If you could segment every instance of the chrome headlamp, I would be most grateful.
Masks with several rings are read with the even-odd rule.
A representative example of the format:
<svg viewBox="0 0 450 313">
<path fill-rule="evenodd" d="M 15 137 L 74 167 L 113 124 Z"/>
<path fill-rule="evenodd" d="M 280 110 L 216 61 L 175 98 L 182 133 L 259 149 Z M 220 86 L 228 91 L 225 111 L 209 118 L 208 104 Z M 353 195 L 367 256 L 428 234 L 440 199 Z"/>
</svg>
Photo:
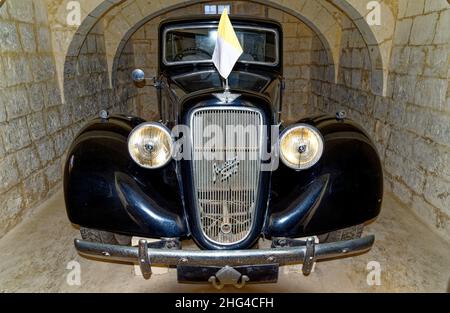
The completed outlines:
<svg viewBox="0 0 450 313">
<path fill-rule="evenodd" d="M 281 159 L 284 164 L 289 167 L 296 170 L 304 170 L 312 167 L 319 161 L 323 153 L 324 143 L 322 136 L 316 128 L 306 124 L 297 124 L 288 128 L 282 132 L 279 146 Z"/>
<path fill-rule="evenodd" d="M 172 158 L 173 142 L 170 132 L 165 126 L 159 123 L 151 122 L 144 123 L 135 128 L 131 133 L 128 140 L 128 148 L 130 155 L 135 162 L 143 168 L 152 169 L 160 168 L 168 164 Z"/>
</svg>

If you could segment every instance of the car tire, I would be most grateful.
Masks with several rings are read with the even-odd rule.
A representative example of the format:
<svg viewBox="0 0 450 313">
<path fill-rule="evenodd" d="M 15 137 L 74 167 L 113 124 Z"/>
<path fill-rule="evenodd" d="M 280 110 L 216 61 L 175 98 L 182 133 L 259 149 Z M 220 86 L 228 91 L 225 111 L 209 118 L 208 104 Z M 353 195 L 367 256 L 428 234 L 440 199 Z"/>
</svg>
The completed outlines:
<svg viewBox="0 0 450 313">
<path fill-rule="evenodd" d="M 324 234 L 318 236 L 319 240 L 321 243 L 325 243 L 341 241 L 350 240 L 354 239 L 361 238 L 364 227 L 364 224 L 359 224 L 361 225 L 358 225 L 342 229 L 328 233 Z"/>
<path fill-rule="evenodd" d="M 80 233 L 83 240 L 92 242 L 96 242 L 105 244 L 120 245 L 126 246 L 131 244 L 131 237 L 117 234 L 105 231 L 96 230 L 88 228 L 80 227 Z"/>
</svg>

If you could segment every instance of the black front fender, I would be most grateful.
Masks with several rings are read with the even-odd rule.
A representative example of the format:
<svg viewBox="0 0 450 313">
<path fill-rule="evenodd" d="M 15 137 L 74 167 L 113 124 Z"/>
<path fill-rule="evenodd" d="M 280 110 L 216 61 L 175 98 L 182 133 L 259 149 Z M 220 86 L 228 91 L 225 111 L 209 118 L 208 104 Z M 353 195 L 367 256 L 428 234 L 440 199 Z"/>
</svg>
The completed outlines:
<svg viewBox="0 0 450 313">
<path fill-rule="evenodd" d="M 65 199 L 68 217 L 72 223 L 85 227 L 124 234 L 155 238 L 168 237 L 182 237 L 188 234 L 179 188 L 177 181 L 174 162 L 170 163 L 165 167 L 155 170 L 149 170 L 139 167 L 131 158 L 128 153 L 127 142 L 129 133 L 144 120 L 119 116 L 112 116 L 106 122 L 98 119 L 93 121 L 81 131 L 70 148 L 65 168 L 64 181 L 64 187 Z"/>
<path fill-rule="evenodd" d="M 325 145 L 323 155 L 320 161 L 312 168 L 304 171 L 296 171 L 287 167 L 282 162 L 272 177 L 272 190 L 265 230 L 265 235 L 269 237 L 300 237 L 324 233 L 364 223 L 377 217 L 380 213 L 383 191 L 383 175 L 380 159 L 376 148 L 368 136 L 360 126 L 350 120 L 337 120 L 333 117 L 321 116 L 313 119 L 305 119 L 299 122 L 309 124 L 316 127 L 323 136 Z"/>
</svg>

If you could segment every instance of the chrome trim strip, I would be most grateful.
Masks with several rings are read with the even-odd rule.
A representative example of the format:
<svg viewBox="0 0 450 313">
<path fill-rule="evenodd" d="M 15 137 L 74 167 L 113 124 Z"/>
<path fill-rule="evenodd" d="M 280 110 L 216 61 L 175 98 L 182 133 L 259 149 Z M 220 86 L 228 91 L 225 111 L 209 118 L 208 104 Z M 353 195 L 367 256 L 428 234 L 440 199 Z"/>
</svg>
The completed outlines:
<svg viewBox="0 0 450 313">
<path fill-rule="evenodd" d="M 193 25 L 189 26 L 181 27 L 174 26 L 166 28 L 163 33 L 163 43 L 162 60 L 164 65 L 169 66 L 174 65 L 193 64 L 208 63 L 212 63 L 212 60 L 190 61 L 168 62 L 166 59 L 166 36 L 168 32 L 173 30 L 194 29 L 202 28 L 206 29 L 211 28 L 217 28 L 216 25 L 200 25 Z M 276 49 L 275 53 L 276 59 L 274 63 L 251 61 L 238 61 L 239 63 L 248 64 L 254 64 L 261 65 L 270 66 L 274 67 L 279 65 L 280 57 L 280 46 L 279 33 L 275 29 L 260 27 L 238 26 L 233 27 L 237 30 L 242 29 L 260 30 L 275 33 L 275 41 Z"/>
<path fill-rule="evenodd" d="M 190 115 L 190 124 L 189 126 L 191 130 L 190 138 L 190 142 L 192 149 L 192 153 L 194 154 L 194 128 L 193 126 L 195 116 L 198 112 L 219 110 L 228 111 L 245 111 L 259 114 L 260 125 L 254 125 L 260 127 L 258 140 L 259 142 L 258 169 L 257 177 L 255 181 L 256 186 L 254 186 L 255 190 L 253 205 L 257 203 L 260 196 L 260 174 L 264 140 L 263 136 L 264 134 L 264 118 L 263 114 L 259 109 L 253 108 L 234 106 L 215 106 L 213 107 L 203 107 L 192 111 Z M 248 238 L 254 225 L 255 216 L 257 208 L 253 207 L 251 222 L 245 235 L 240 240 L 232 242 L 220 242 L 211 238 L 204 230 L 200 209 L 195 177 L 196 177 L 196 173 L 194 169 L 194 156 L 192 154 L 192 174 L 194 185 L 194 198 L 198 213 L 197 217 L 201 228 L 202 233 L 207 239 L 216 244 L 227 246 L 238 244 Z M 252 208 L 248 209 L 252 211 Z"/>
<path fill-rule="evenodd" d="M 307 252 L 307 246 L 297 246 L 297 247 L 254 250 L 197 250 L 193 251 L 183 250 L 155 249 L 150 248 L 147 250 L 149 262 L 155 264 L 172 266 L 181 265 L 204 266 L 232 266 L 266 264 L 277 264 L 282 265 L 304 263 Z M 74 244 L 79 253 L 83 255 L 98 257 L 104 259 L 122 261 L 139 264 L 139 254 L 138 247 L 113 245 L 84 241 L 76 239 Z M 314 249 L 314 260 L 322 260 L 342 257 L 346 257 L 368 251 L 373 245 L 375 238 L 373 234 L 369 236 L 357 239 L 329 243 L 315 244 Z"/>
</svg>

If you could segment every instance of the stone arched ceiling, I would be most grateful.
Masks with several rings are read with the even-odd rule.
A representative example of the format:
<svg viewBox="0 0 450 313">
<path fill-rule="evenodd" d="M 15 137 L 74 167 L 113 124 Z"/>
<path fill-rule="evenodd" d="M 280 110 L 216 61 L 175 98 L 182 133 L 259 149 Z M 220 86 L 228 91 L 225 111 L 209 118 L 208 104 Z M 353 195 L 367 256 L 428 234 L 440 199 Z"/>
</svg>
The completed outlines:
<svg viewBox="0 0 450 313">
<path fill-rule="evenodd" d="M 370 51 L 372 64 L 372 89 L 375 94 L 383 94 L 386 89 L 386 85 L 392 34 L 394 29 L 394 8 L 390 0 L 380 1 L 381 7 L 381 14 L 384 20 L 381 26 L 367 24 L 365 16 L 369 13 L 367 6 L 368 0 L 287 0 L 271 1 L 253 0 L 256 2 L 278 8 L 300 18 L 317 33 L 324 43 L 324 47 L 329 47 L 336 72 L 338 68 L 342 27 L 345 20 L 350 19 L 356 26 L 363 37 Z M 112 71 L 113 61 L 122 41 L 132 29 L 139 25 L 150 15 L 159 14 L 174 7 L 180 7 L 198 2 L 210 2 L 205 0 L 190 1 L 170 0 L 79 0 L 81 11 L 81 23 L 80 27 L 66 25 L 68 0 L 46 0 L 49 7 L 49 18 L 52 25 L 52 35 L 59 79 L 62 86 L 64 67 L 64 58 L 78 55 L 81 47 L 89 31 L 98 23 L 103 23 L 104 28 L 109 70 Z"/>
<path fill-rule="evenodd" d="M 336 44 L 333 50 L 329 42 L 323 35 L 317 25 L 302 15 L 293 10 L 290 10 L 285 8 L 274 1 L 255 0 L 251 0 L 247 2 L 255 3 L 278 9 L 296 17 L 310 27 L 319 37 L 328 53 L 328 63 L 332 66 L 332 70 L 328 79 L 332 81 L 337 79 L 337 73 L 335 65 L 337 65 L 339 61 L 339 54 L 337 50 L 340 47 Z M 107 44 L 111 53 L 115 51 L 115 53 L 108 56 L 108 62 L 111 62 L 111 58 L 114 58 L 112 68 L 109 68 L 111 74 L 115 72 L 120 55 L 124 47 L 133 34 L 146 23 L 154 18 L 164 12 L 164 10 L 161 10 L 153 14 L 146 16 L 127 31 L 117 46 L 117 42 L 111 34 L 106 38 Z M 181 5 L 172 6 L 165 10 L 167 11 L 204 2 L 211 2 L 208 0 L 202 1 L 186 1 Z M 337 21 L 333 20 L 330 24 L 330 27 L 340 32 L 341 27 L 335 27 Z M 112 28 L 108 26 L 105 32 L 106 33 Z M 115 21 L 119 16 L 114 16 Z M 336 38 L 340 38 L 340 36 L 336 36 Z M 112 29 L 116 29 L 113 26 Z"/>
<path fill-rule="evenodd" d="M 172 8 L 178 8 L 200 2 L 210 2 L 206 0 L 194 1 L 184 1 L 176 0 L 162 1 L 163 5 L 158 7 L 154 2 L 142 0 L 129 0 L 116 8 L 105 16 L 105 38 L 108 56 L 107 57 L 109 66 L 112 71 L 114 57 L 119 49 L 134 31 L 156 14 L 161 13 Z M 277 8 L 293 15 L 297 17 L 315 31 L 331 54 L 331 58 L 330 63 L 335 65 L 335 69 L 338 69 L 340 47 L 341 31 L 342 27 L 339 23 L 339 18 L 343 18 L 342 12 L 339 17 L 338 10 L 331 11 L 333 6 L 327 2 L 322 0 L 284 1 L 270 1 L 252 0 L 255 2 Z M 337 79 L 337 71 L 330 80 Z"/>
<path fill-rule="evenodd" d="M 368 3 L 374 1 L 366 0 L 326 0 L 331 3 L 349 16 L 349 17 L 358 28 L 366 42 L 370 53 L 373 68 L 372 79 L 376 81 L 373 84 L 373 92 L 378 95 L 386 96 L 388 76 L 388 68 L 390 61 L 390 56 L 392 47 L 393 37 L 395 29 L 395 22 L 397 7 L 396 1 L 390 0 L 379 0 L 381 23 L 378 25 L 369 25 L 367 22 L 367 17 L 370 12 L 368 8 Z M 379 78 L 383 80 L 378 82 Z"/>
<path fill-rule="evenodd" d="M 65 61 L 71 46 L 81 45 L 85 38 L 76 34 L 87 34 L 105 13 L 114 6 L 126 0 L 115 1 L 93 0 L 80 0 L 76 1 L 80 4 L 80 17 L 81 25 L 69 25 L 68 20 L 68 16 L 70 12 L 70 0 L 43 0 L 47 3 L 49 24 L 51 29 L 53 52 L 55 59 L 57 74 L 62 96 L 64 99 L 64 90 L 63 85 Z"/>
</svg>

